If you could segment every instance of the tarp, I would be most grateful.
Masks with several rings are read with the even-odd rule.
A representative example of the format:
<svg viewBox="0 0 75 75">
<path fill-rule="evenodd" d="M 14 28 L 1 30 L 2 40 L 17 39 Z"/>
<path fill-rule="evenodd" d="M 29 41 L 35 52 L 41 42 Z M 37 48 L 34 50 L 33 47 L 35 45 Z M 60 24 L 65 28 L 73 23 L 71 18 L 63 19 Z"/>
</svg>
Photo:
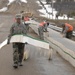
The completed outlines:
<svg viewBox="0 0 75 75">
<path fill-rule="evenodd" d="M 26 43 L 39 47 L 47 49 L 49 49 L 49 43 L 48 43 L 44 41 L 33 38 L 28 36 L 22 35 L 15 35 L 11 37 L 10 43 L 19 42 L 24 43 L 28 42 Z M 5 41 L 0 44 L 0 50 L 3 46 L 7 45 L 7 41 L 8 39 L 5 40 Z"/>
</svg>

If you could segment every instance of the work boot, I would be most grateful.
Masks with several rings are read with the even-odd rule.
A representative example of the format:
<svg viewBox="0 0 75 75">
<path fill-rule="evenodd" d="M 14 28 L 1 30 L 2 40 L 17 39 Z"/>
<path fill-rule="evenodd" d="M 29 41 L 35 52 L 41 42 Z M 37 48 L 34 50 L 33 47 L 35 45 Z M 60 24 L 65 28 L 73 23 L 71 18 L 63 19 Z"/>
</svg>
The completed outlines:
<svg viewBox="0 0 75 75">
<path fill-rule="evenodd" d="M 19 62 L 19 66 L 23 66 L 22 62 Z"/>
<path fill-rule="evenodd" d="M 16 69 L 17 67 L 18 69 L 18 63 L 14 63 L 13 67 Z"/>
</svg>

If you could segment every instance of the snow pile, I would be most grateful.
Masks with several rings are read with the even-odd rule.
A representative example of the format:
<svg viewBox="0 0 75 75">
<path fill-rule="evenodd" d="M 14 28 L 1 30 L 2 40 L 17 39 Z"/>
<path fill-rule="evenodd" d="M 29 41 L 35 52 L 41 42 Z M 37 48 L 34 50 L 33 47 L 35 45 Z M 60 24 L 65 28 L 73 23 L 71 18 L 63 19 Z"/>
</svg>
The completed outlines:
<svg viewBox="0 0 75 75">
<path fill-rule="evenodd" d="M 22 2 L 27 3 L 27 0 L 19 0 Z"/>
<path fill-rule="evenodd" d="M 9 4 L 8 2 L 7 6 L 14 2 L 16 0 L 9 0 Z"/>
<path fill-rule="evenodd" d="M 9 3 L 6 5 L 9 5 L 15 1 L 19 2 L 20 1 L 26 3 L 27 3 L 27 0 L 9 0 Z"/>
<path fill-rule="evenodd" d="M 0 9 L 0 12 L 5 12 L 7 9 L 7 7 L 2 7 L 4 8 Z"/>
<path fill-rule="evenodd" d="M 45 1 L 42 1 L 43 4 L 45 4 L 44 6 L 45 6 L 46 9 L 47 9 L 48 13 L 46 11 L 42 6 L 38 0 L 36 3 L 38 3 L 38 5 L 42 7 L 42 9 L 38 10 L 39 12 L 43 13 L 44 15 L 40 14 L 40 16 L 46 17 L 51 19 L 56 19 L 56 15 L 59 12 L 57 11 L 53 8 L 53 15 L 52 15 L 52 8 L 50 4 L 45 4 Z M 63 14 L 63 16 L 59 16 L 58 19 L 62 20 L 62 19 L 65 19 L 65 20 L 68 19 L 67 15 L 66 14 Z M 70 20 L 73 20 L 73 18 L 69 18 Z M 48 14 L 49 13 L 49 14 Z"/>
<path fill-rule="evenodd" d="M 40 2 L 38 1 L 35 2 L 39 4 L 37 5 L 40 5 Z"/>
<path fill-rule="evenodd" d="M 42 6 L 39 1 L 36 1 L 37 4 L 42 7 Z"/>
</svg>

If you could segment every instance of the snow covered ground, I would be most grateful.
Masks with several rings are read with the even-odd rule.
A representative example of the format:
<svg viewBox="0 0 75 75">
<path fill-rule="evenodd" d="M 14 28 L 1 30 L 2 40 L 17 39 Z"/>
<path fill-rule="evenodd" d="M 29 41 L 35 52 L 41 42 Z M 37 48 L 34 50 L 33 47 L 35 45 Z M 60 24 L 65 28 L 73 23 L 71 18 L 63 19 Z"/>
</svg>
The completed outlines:
<svg viewBox="0 0 75 75">
<path fill-rule="evenodd" d="M 8 6 L 12 4 L 10 3 L 13 3 L 15 1 L 20 2 L 18 1 L 22 2 L 27 3 L 27 0 L 7 0 L 10 2 L 6 5 Z M 2 7 L 4 8 L 0 9 L 0 12 L 4 12 L 7 11 L 8 7 Z"/>
<path fill-rule="evenodd" d="M 49 12 L 47 13 L 46 11 L 40 3 L 39 1 L 35 2 L 39 4 L 38 5 L 42 7 L 42 9 L 38 10 L 39 12 L 44 13 L 39 15 L 45 17 L 52 19 L 56 19 L 56 14 L 59 12 L 57 11 L 53 8 L 53 16 L 52 13 L 52 8 L 50 4 L 46 4 L 46 1 L 44 0 L 42 0 L 42 2 L 47 10 Z M 63 20 L 61 19 L 66 19 L 64 20 L 68 19 L 67 15 L 65 14 L 62 15 L 64 16 L 59 16 L 58 19 Z M 71 20 L 73 20 L 73 18 L 69 18 Z M 49 14 L 48 15 L 48 13 L 49 13 Z"/>
<path fill-rule="evenodd" d="M 0 9 L 0 12 L 4 12 L 9 8 L 6 7 L 2 7 L 4 8 Z"/>
</svg>

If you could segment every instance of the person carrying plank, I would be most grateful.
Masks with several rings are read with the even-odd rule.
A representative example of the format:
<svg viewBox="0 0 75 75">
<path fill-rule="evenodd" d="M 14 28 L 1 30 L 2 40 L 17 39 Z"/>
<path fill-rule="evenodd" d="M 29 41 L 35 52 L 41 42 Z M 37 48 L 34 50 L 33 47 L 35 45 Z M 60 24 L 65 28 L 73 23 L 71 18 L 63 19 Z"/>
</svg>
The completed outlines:
<svg viewBox="0 0 75 75">
<path fill-rule="evenodd" d="M 11 45 L 13 45 L 13 60 L 14 62 L 13 66 L 14 68 L 18 68 L 18 64 L 20 66 L 22 66 L 22 61 L 24 52 L 24 48 L 25 44 L 23 43 L 19 43 L 21 42 L 17 43 L 15 42 Z M 16 14 L 15 19 L 16 17 L 16 22 L 14 23 L 10 29 L 10 33 L 8 37 L 8 40 L 7 44 L 11 43 L 10 42 L 10 40 L 13 35 L 20 34 L 26 34 L 26 30 L 25 26 L 21 21 L 22 17 L 21 14 Z M 17 37 L 17 39 L 18 39 L 18 38 Z"/>
</svg>

